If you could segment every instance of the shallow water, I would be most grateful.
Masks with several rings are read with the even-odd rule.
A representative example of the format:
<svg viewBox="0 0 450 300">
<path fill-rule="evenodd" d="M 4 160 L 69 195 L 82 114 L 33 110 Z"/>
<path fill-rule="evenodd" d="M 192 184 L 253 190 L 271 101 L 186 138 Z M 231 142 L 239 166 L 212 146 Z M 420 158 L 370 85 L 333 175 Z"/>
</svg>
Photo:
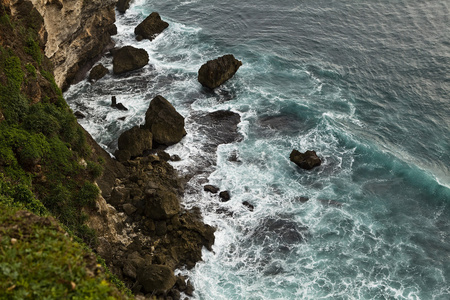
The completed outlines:
<svg viewBox="0 0 450 300">
<path fill-rule="evenodd" d="M 449 5 L 447 1 L 310 1 L 302 2 L 285 0 L 274 3 L 267 1 L 158 1 L 136 0 L 126 14 L 117 16 L 118 35 L 114 38 L 118 46 L 130 44 L 148 50 L 151 63 L 141 70 L 120 76 L 108 75 L 93 85 L 83 81 L 71 87 L 65 95 L 71 107 L 89 116 L 80 122 L 106 150 L 113 152 L 120 133 L 142 122 L 150 100 L 159 93 L 168 99 L 186 119 L 187 137 L 167 150 L 182 157 L 182 161 L 173 163 L 181 174 L 196 173 L 190 182 L 183 202 L 186 207 L 200 206 L 207 222 L 218 227 L 214 252 L 204 251 L 204 261 L 191 271 L 181 270 L 194 280 L 196 299 L 450 299 L 450 259 L 450 114 L 450 58 Z M 211 151 L 207 134 L 197 122 L 199 115 L 221 109 L 240 113 L 239 132 L 242 138 Z M 212 93 L 203 89 L 196 79 L 198 69 L 205 61 L 231 52 L 244 63 L 232 79 Z M 152 11 L 158 11 L 171 26 L 152 42 L 134 40 L 133 28 Z M 293 148 L 301 151 L 315 150 L 323 160 L 323 165 L 311 171 L 300 170 L 288 160 Z M 230 202 L 222 203 L 201 188 L 206 181 L 231 192 Z M 127 112 L 112 110 L 109 106 L 112 94 L 128 108 Z M 252 213 L 242 204 L 245 200 L 256 207 Z M 111 57 L 100 61 L 112 71 Z M 342 206 L 328 204 L 328 200 L 338 201 Z M 304 204 L 299 197 L 309 197 Z"/>
</svg>

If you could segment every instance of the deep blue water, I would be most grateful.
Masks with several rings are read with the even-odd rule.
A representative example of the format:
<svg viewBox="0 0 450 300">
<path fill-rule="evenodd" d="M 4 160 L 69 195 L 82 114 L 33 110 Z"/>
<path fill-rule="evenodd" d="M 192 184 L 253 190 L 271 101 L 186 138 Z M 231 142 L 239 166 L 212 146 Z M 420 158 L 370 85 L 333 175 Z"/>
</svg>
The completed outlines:
<svg viewBox="0 0 450 300">
<path fill-rule="evenodd" d="M 204 251 L 204 261 L 191 271 L 180 270 L 190 275 L 196 288 L 195 299 L 450 299 L 450 30 L 450 2 L 441 0 L 423 1 L 256 1 L 216 0 L 166 1 L 135 0 L 126 14 L 117 16 L 119 35 L 114 38 L 118 46 L 129 44 L 147 49 L 151 62 L 143 70 L 120 76 L 109 75 L 93 85 L 84 81 L 70 88 L 65 96 L 73 109 L 83 111 L 89 118 L 80 122 L 109 151 L 115 151 L 117 137 L 125 130 L 142 122 L 150 100 L 157 94 L 164 95 L 186 118 L 188 136 L 167 151 L 183 158 L 173 165 L 183 174 L 202 169 L 189 183 L 184 201 L 186 207 L 199 206 L 204 213 L 205 221 L 217 227 L 214 253 Z M 239 130 L 243 137 L 242 141 L 219 146 L 216 153 L 204 150 L 205 136 L 196 123 L 195 115 L 219 109 L 231 110 L 242 115 Z M 233 54 L 244 63 L 234 77 L 213 93 L 206 92 L 196 80 L 197 71 L 204 62 L 228 53 Z M 157 11 L 171 26 L 154 41 L 138 42 L 134 40 L 133 28 L 152 11 Z M 288 160 L 293 148 L 303 151 L 314 149 L 325 162 L 313 171 L 300 170 Z M 222 203 L 201 189 L 206 180 L 230 192 L 233 200 Z M 127 113 L 112 110 L 108 105 L 113 94 L 130 109 Z M 251 213 L 242 204 L 246 200 L 256 207 Z M 327 205 L 324 200 L 339 201 L 343 206 Z M 102 62 L 112 70 L 110 58 L 103 58 Z M 232 212 L 233 216 L 218 213 L 222 208 Z M 237 155 L 240 163 L 228 160 L 232 154 Z M 299 197 L 311 198 L 306 204 L 299 201 Z M 125 121 L 116 120 L 122 116 L 127 116 Z"/>
</svg>

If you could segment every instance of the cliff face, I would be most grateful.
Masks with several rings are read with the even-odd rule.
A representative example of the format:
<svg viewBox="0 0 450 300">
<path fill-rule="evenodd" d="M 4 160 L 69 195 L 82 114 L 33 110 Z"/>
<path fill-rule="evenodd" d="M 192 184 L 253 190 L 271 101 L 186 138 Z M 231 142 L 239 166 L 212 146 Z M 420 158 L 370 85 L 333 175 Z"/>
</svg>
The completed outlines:
<svg viewBox="0 0 450 300">
<path fill-rule="evenodd" d="M 72 83 L 77 80 L 77 74 L 90 67 L 90 62 L 102 54 L 105 49 L 108 45 L 112 45 L 111 34 L 115 34 L 115 5 L 118 0 L 31 0 L 34 7 L 40 14 L 43 18 L 44 22 L 45 35 L 44 30 L 40 32 L 42 40 L 45 40 L 45 54 L 52 62 L 54 66 L 54 71 L 55 81 L 60 88 L 65 89 Z M 11 8 L 12 17 L 20 13 L 19 7 L 28 0 L 1 0 Z"/>
</svg>

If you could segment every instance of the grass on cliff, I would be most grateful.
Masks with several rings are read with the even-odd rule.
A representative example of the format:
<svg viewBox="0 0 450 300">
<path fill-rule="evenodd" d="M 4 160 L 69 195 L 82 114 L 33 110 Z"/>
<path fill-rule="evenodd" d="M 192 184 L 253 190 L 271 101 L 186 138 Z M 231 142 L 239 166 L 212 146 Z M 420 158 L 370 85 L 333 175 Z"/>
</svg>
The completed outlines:
<svg viewBox="0 0 450 300">
<path fill-rule="evenodd" d="M 107 282 L 114 282 L 119 289 L 128 293 L 121 282 L 114 277 L 104 275 L 96 260 L 83 244 L 93 247 L 96 243 L 96 233 L 86 226 L 87 211 L 94 209 L 99 190 L 93 181 L 102 174 L 101 162 L 92 155 L 83 131 L 70 110 L 53 78 L 51 64 L 42 51 L 37 31 L 30 18 L 24 18 L 28 25 L 10 17 L 9 12 L 0 1 L 0 209 L 2 213 L 0 217 L 0 299 L 95 299 L 124 298 Z M 50 215 L 58 219 L 65 232 L 47 220 Z M 35 11 L 33 17 L 39 18 Z"/>
<path fill-rule="evenodd" d="M 57 224 L 51 217 L 39 217 L 26 211 L 14 209 L 0 204 L 1 213 L 0 220 L 0 292 L 0 299 L 121 299 L 125 298 L 117 289 L 109 280 L 102 267 L 98 264 L 95 256 L 69 237 Z"/>
</svg>

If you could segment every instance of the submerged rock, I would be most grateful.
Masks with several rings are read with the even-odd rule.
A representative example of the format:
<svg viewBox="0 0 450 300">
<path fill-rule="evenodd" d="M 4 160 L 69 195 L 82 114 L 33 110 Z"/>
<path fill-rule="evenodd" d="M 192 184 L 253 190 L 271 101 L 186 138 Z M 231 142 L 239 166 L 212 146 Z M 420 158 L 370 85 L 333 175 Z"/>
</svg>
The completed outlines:
<svg viewBox="0 0 450 300">
<path fill-rule="evenodd" d="M 138 40 L 144 39 L 147 39 L 152 40 L 165 29 L 169 26 L 169 24 L 161 19 L 160 15 L 156 12 L 152 12 L 151 14 L 136 27 L 134 31 L 136 35 Z M 138 37 L 142 38 L 138 39 Z"/>
<path fill-rule="evenodd" d="M 144 128 L 149 129 L 153 135 L 154 142 L 167 146 L 172 145 L 180 141 L 186 134 L 184 127 L 184 117 L 179 114 L 168 100 L 158 94 L 151 102 L 149 108 L 146 113 Z"/>
<path fill-rule="evenodd" d="M 198 81 L 204 86 L 213 89 L 219 86 L 225 82 L 232 77 L 237 71 L 242 64 L 242 62 L 236 59 L 233 55 L 229 54 L 210 61 L 201 66 L 198 73 Z"/>
<path fill-rule="evenodd" d="M 89 74 L 88 80 L 92 82 L 98 81 L 98 80 L 102 78 L 107 74 L 109 73 L 109 70 L 101 64 L 99 64 L 92 68 L 92 69 L 90 73 Z"/>
<path fill-rule="evenodd" d="M 321 165 L 321 161 L 319 157 L 317 155 L 315 151 L 311 151 L 309 150 L 304 153 L 299 152 L 299 151 L 294 149 L 291 153 L 290 156 L 290 160 L 296 164 L 301 168 L 308 170 Z"/>
<path fill-rule="evenodd" d="M 205 185 L 204 187 L 204 191 L 205 191 L 215 194 L 219 191 L 219 188 L 215 186 L 211 185 Z"/>
<path fill-rule="evenodd" d="M 82 112 L 78 111 L 77 110 L 74 114 L 77 119 L 82 119 L 86 117 Z"/>
<path fill-rule="evenodd" d="M 149 60 L 148 54 L 145 49 L 136 48 L 129 46 L 125 46 L 121 48 L 113 51 L 113 72 L 116 74 L 121 74 L 130 71 L 136 70 L 141 68 L 148 64 Z"/>
</svg>

